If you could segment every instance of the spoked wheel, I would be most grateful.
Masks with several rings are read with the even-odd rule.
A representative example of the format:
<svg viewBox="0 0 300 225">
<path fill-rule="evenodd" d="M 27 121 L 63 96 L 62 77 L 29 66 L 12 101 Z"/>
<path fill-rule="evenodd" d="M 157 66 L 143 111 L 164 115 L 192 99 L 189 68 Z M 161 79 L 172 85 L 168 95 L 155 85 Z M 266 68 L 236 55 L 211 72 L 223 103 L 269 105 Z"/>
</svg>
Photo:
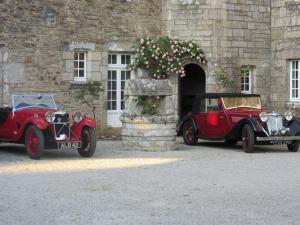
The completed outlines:
<svg viewBox="0 0 300 225">
<path fill-rule="evenodd" d="M 96 147 L 96 138 L 95 131 L 94 129 L 90 127 L 83 128 L 81 136 L 82 144 L 81 148 L 78 149 L 79 154 L 83 157 L 90 157 L 94 154 Z"/>
<path fill-rule="evenodd" d="M 299 140 L 294 140 L 296 141 L 292 141 L 291 144 L 287 144 L 287 145 L 289 152 L 297 152 L 299 148 L 300 142 Z M 296 134 L 299 135 L 300 135 L 300 134 Z"/>
<path fill-rule="evenodd" d="M 30 158 L 35 159 L 40 159 L 43 153 L 44 147 L 44 138 L 43 134 L 41 130 L 34 126 L 29 126 L 26 131 L 25 138 L 25 143 L 27 152 Z"/>
<path fill-rule="evenodd" d="M 243 126 L 242 131 L 242 144 L 243 150 L 247 153 L 252 153 L 253 151 L 255 141 L 254 132 L 251 126 L 247 124 Z"/>
<path fill-rule="evenodd" d="M 198 139 L 196 136 L 194 127 L 191 121 L 188 121 L 184 123 L 183 128 L 183 139 L 185 144 L 190 145 L 195 145 L 197 143 Z"/>
</svg>

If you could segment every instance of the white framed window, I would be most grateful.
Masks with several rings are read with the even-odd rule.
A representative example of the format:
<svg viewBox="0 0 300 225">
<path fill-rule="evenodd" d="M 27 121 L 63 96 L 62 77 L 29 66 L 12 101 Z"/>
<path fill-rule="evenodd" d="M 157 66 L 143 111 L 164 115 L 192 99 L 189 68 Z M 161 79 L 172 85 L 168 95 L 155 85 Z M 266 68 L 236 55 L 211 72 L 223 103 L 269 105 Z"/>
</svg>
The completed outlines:
<svg viewBox="0 0 300 225">
<path fill-rule="evenodd" d="M 124 96 L 124 91 L 125 81 L 132 78 L 132 72 L 127 69 L 127 65 L 131 63 L 131 54 L 126 54 L 112 53 L 108 55 L 108 66 L 107 89 L 107 125 L 111 127 L 121 127 L 121 122 L 119 119 L 120 116 L 125 107 Z"/>
<path fill-rule="evenodd" d="M 299 76 L 299 72 L 300 60 L 291 60 L 290 63 L 290 100 L 293 101 L 300 101 L 300 97 Z"/>
<path fill-rule="evenodd" d="M 243 93 L 250 94 L 252 89 L 252 83 L 253 69 L 248 67 L 246 67 L 241 69 L 241 93 Z"/>
<path fill-rule="evenodd" d="M 87 79 L 87 53 L 83 51 L 75 51 L 74 54 L 74 65 L 73 69 L 74 81 L 86 81 Z"/>
</svg>

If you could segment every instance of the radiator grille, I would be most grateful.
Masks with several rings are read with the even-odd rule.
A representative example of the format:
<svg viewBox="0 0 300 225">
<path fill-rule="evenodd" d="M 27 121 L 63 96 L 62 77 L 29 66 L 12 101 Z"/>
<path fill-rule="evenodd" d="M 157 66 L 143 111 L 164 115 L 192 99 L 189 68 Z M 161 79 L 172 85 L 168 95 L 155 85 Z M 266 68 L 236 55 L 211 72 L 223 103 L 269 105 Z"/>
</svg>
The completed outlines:
<svg viewBox="0 0 300 225">
<path fill-rule="evenodd" d="M 268 130 L 270 135 L 275 135 L 279 133 L 279 131 L 283 129 L 283 127 L 282 116 L 275 116 L 271 115 L 273 116 L 269 116 L 269 118 L 267 122 L 267 124 Z"/>
<path fill-rule="evenodd" d="M 55 135 L 56 133 L 56 138 L 60 138 L 62 134 L 63 135 L 67 138 L 70 138 L 70 132 L 69 115 L 67 114 L 56 114 L 55 117 L 54 123 Z"/>
</svg>

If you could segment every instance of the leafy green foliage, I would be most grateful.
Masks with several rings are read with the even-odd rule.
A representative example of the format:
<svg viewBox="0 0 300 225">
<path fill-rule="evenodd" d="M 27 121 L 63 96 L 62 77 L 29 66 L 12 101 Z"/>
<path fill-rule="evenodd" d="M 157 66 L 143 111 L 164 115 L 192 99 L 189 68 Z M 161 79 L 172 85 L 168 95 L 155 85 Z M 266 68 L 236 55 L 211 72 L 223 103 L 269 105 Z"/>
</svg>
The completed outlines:
<svg viewBox="0 0 300 225">
<path fill-rule="evenodd" d="M 160 97 L 158 96 L 139 96 L 138 101 L 138 105 L 142 107 L 142 111 L 141 114 L 144 115 L 154 115 L 158 114 L 159 100 Z"/>
<path fill-rule="evenodd" d="M 80 84 L 79 89 L 75 97 L 77 99 L 83 104 L 85 104 L 89 107 L 92 108 L 94 118 L 95 120 L 95 111 L 96 109 L 95 100 L 99 100 L 100 96 L 100 94 L 104 92 L 105 89 L 102 87 L 102 83 L 98 81 L 91 81 L 85 84 Z"/>
</svg>

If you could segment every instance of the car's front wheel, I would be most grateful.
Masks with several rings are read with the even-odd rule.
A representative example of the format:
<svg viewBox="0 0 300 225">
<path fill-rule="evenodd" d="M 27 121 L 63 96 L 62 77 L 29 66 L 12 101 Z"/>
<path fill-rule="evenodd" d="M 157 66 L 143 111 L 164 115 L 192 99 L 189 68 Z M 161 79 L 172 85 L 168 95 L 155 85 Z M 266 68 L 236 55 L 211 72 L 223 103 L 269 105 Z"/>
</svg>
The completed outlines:
<svg viewBox="0 0 300 225">
<path fill-rule="evenodd" d="M 254 132 L 252 128 L 249 124 L 247 124 L 243 126 L 242 131 L 242 144 L 243 150 L 247 153 L 252 153 L 254 148 L 255 140 Z"/>
<path fill-rule="evenodd" d="M 96 145 L 96 136 L 95 131 L 94 129 L 90 127 L 85 127 L 87 128 L 83 128 L 81 136 L 82 144 L 81 148 L 78 149 L 79 154 L 83 157 L 90 157 L 95 153 Z"/>
<path fill-rule="evenodd" d="M 197 143 L 198 139 L 196 136 L 196 134 L 192 121 L 188 121 L 184 123 L 182 132 L 184 143 L 188 145 L 195 145 Z"/>
<path fill-rule="evenodd" d="M 44 147 L 44 138 L 43 134 L 41 130 L 35 126 L 32 125 L 27 128 L 25 136 L 25 144 L 27 152 L 30 158 L 35 159 L 40 159 L 43 153 Z"/>
<path fill-rule="evenodd" d="M 299 140 L 295 140 L 290 143 L 292 144 L 287 144 L 288 150 L 290 152 L 297 152 L 299 148 L 300 142 Z M 299 133 L 298 135 L 300 135 Z"/>
</svg>

